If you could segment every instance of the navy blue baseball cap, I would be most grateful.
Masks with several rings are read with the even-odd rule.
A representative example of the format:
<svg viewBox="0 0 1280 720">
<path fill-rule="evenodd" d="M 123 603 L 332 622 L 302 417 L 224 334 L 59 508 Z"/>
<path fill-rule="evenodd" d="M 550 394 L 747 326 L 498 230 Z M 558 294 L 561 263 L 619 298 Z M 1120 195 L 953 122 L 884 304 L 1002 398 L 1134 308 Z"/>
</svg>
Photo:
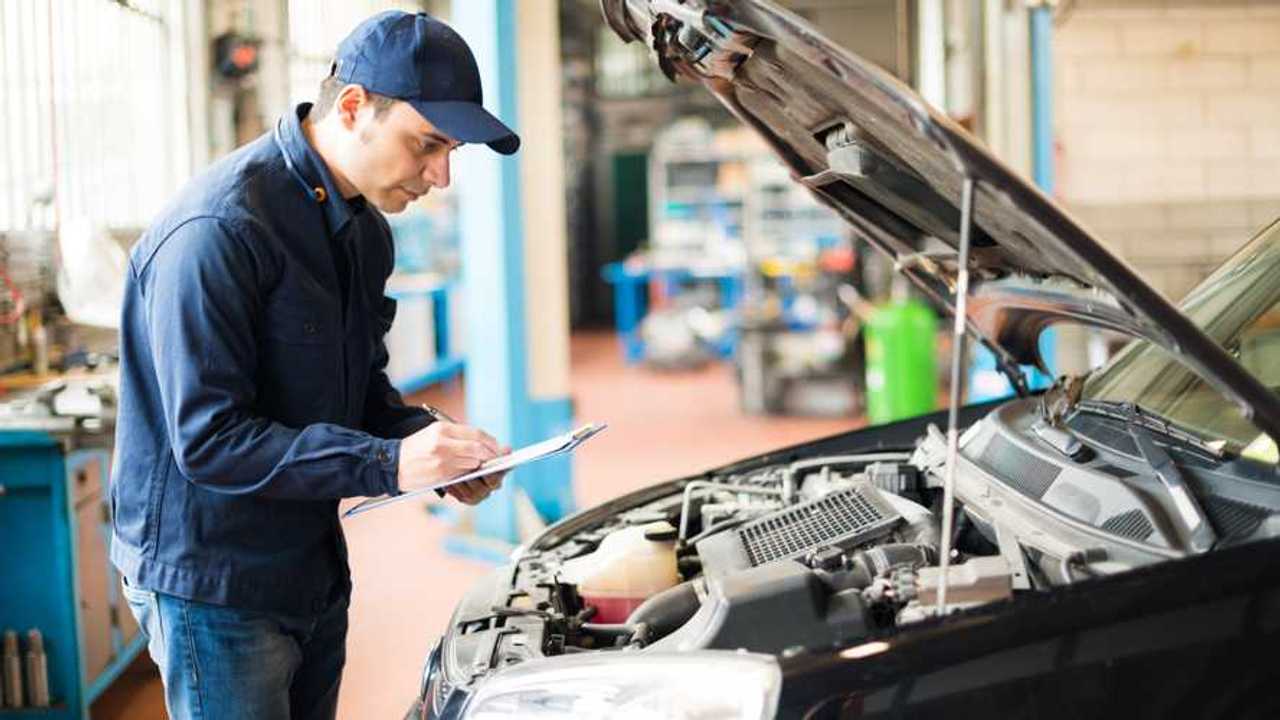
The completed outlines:
<svg viewBox="0 0 1280 720">
<path fill-rule="evenodd" d="M 393 10 L 379 13 L 362 22 L 338 46 L 332 74 L 341 81 L 362 86 L 368 91 L 407 102 L 427 120 L 456 140 L 467 143 L 482 143 L 507 156 L 519 149 L 520 139 L 513 131 L 483 108 L 480 76 L 475 58 L 465 41 L 448 25 L 424 13 L 414 14 Z"/>
</svg>

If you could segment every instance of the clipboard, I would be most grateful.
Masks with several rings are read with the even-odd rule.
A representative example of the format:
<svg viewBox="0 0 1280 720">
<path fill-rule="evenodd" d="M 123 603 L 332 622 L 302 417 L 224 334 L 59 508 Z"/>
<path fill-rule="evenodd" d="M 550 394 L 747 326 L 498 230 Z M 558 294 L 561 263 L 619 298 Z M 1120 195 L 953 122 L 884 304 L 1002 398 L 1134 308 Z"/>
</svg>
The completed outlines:
<svg viewBox="0 0 1280 720">
<path fill-rule="evenodd" d="M 344 519 L 390 504 L 402 501 L 455 484 L 514 469 L 529 463 L 573 451 L 587 440 L 604 430 L 608 425 L 601 423 L 590 423 L 570 432 L 547 439 L 485 462 L 478 468 L 462 475 L 394 496 L 384 496 L 366 499 L 343 513 Z"/>
</svg>

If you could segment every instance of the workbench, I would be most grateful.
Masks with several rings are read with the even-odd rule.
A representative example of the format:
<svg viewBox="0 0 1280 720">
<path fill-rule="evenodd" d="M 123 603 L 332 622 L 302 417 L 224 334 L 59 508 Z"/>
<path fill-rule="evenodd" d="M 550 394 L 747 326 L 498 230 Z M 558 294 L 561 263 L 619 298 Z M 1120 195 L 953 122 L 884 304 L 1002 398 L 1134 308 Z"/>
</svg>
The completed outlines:
<svg viewBox="0 0 1280 720">
<path fill-rule="evenodd" d="M 615 262 L 604 265 L 601 272 L 602 278 L 613 286 L 615 324 L 622 346 L 625 362 L 633 365 L 644 359 L 645 349 L 639 327 L 649 309 L 651 295 L 663 300 L 676 294 L 683 283 L 702 280 L 715 282 L 718 286 L 720 307 L 726 309 L 736 308 L 741 300 L 743 285 L 742 271 L 724 268 L 670 267 L 651 267 L 637 263 Z M 735 348 L 732 339 L 717 350 L 721 357 L 732 357 Z"/>
<path fill-rule="evenodd" d="M 52 707 L 45 709 L 0 710 L 0 718 L 89 718 L 88 707 L 143 650 L 145 642 L 120 591 L 120 579 L 107 557 L 111 522 L 107 490 L 111 456 L 111 427 L 85 430 L 83 424 L 69 418 L 51 418 L 24 426 L 10 418 L 0 427 L 0 568 L 0 630 L 13 629 L 23 636 L 31 627 L 42 631 L 47 655 Z"/>
</svg>

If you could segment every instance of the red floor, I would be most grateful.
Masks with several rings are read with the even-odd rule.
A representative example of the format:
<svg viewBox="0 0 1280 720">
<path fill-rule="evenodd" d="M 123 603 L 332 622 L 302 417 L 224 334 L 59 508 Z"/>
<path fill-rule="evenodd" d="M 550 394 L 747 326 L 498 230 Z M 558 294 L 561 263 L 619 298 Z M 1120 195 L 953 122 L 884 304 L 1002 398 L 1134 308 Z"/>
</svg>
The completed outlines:
<svg viewBox="0 0 1280 720">
<path fill-rule="evenodd" d="M 738 408 L 737 389 L 728 367 L 723 364 L 688 373 L 660 373 L 624 365 L 613 334 L 578 334 L 572 341 L 571 391 L 579 420 L 608 422 L 611 428 L 576 452 L 573 466 L 578 506 L 588 506 L 637 487 L 698 471 L 768 449 L 847 430 L 861 423 L 850 419 L 761 418 L 744 416 Z M 490 566 L 443 553 L 440 543 L 450 528 L 423 510 L 424 503 L 406 503 L 350 520 L 346 526 L 355 584 L 347 660 L 339 711 L 340 718 L 400 718 L 417 689 L 423 658 L 464 590 Z M 93 718 L 140 720 L 164 717 L 162 691 L 149 660 L 144 657 L 93 709 Z M 415 401 L 431 403 L 459 418 L 465 409 L 461 382 L 414 396 Z"/>
</svg>

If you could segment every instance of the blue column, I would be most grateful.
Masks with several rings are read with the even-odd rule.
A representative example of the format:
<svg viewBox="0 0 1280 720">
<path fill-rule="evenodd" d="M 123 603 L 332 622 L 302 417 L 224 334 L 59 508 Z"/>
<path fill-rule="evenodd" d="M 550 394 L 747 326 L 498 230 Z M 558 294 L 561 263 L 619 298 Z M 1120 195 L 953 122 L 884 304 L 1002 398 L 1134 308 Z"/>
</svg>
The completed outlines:
<svg viewBox="0 0 1280 720">
<path fill-rule="evenodd" d="M 1053 77 L 1052 32 L 1053 9 L 1046 3 L 1030 9 L 1030 45 L 1031 67 L 1033 167 L 1034 182 L 1045 194 L 1053 194 L 1055 182 L 1055 166 L 1053 128 Z"/>
<path fill-rule="evenodd" d="M 517 448 L 568 428 L 571 421 L 568 398 L 532 399 L 529 380 L 525 245 L 520 156 L 501 156 L 484 147 L 469 147 L 460 151 L 455 173 L 459 196 L 464 311 L 466 318 L 466 402 L 468 422 L 493 434 L 499 441 Z M 517 81 L 518 38 L 515 0 L 471 0 L 453 3 L 452 24 L 473 48 L 481 74 L 486 107 L 519 133 L 519 103 Z M 527 495 L 544 520 L 552 521 L 572 510 L 570 462 L 546 461 L 511 474 L 501 490 L 471 512 L 471 539 L 500 546 L 518 541 L 517 491 Z M 524 143 L 559 142 L 559 138 L 522 138 Z"/>
</svg>

